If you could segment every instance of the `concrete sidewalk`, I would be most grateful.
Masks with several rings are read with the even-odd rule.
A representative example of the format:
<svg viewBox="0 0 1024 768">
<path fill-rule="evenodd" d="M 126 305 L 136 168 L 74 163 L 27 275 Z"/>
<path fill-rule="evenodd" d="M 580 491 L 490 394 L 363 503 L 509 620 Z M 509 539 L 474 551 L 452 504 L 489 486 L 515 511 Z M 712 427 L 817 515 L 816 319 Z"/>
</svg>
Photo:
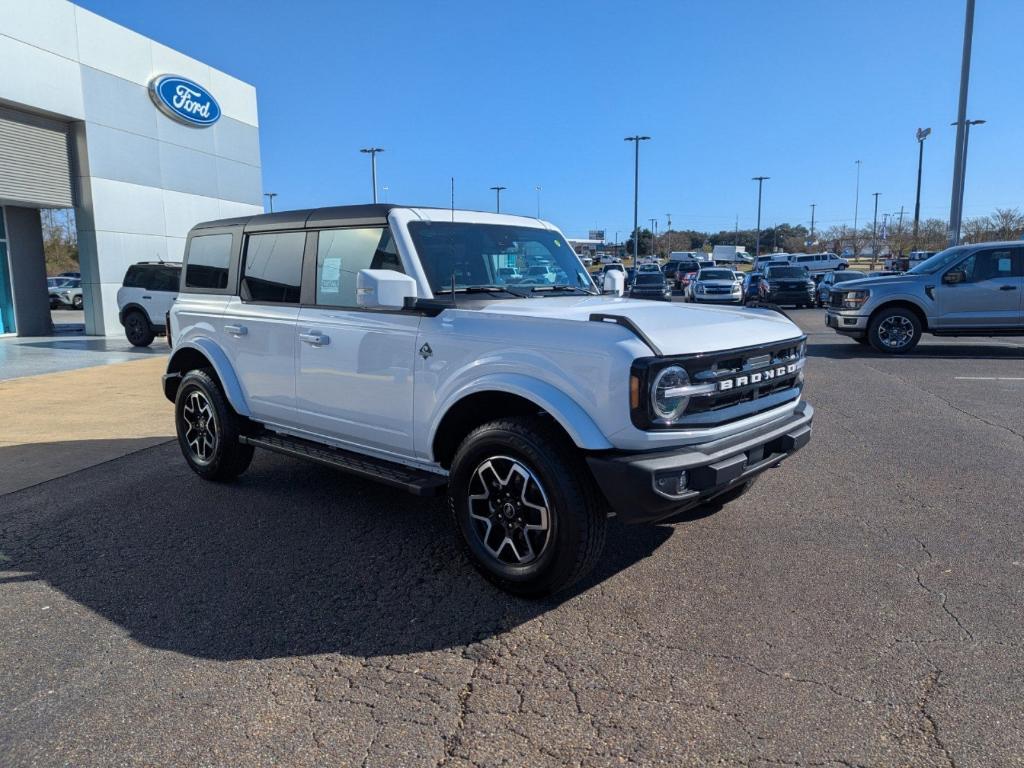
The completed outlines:
<svg viewBox="0 0 1024 768">
<path fill-rule="evenodd" d="M 174 438 L 173 407 L 163 396 L 160 379 L 166 363 L 164 355 L 154 356 L 137 361 L 104 365 L 0 382 L 0 495 L 12 492 L 117 458 Z"/>
</svg>

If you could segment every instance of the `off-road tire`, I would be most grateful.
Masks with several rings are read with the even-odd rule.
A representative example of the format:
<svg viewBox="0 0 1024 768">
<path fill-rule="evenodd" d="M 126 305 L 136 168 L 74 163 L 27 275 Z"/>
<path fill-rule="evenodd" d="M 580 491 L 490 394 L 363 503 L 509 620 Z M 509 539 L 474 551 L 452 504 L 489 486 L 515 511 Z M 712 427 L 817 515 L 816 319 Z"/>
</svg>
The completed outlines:
<svg viewBox="0 0 1024 768">
<path fill-rule="evenodd" d="M 912 311 L 903 307 L 894 307 L 889 309 L 883 309 L 874 316 L 869 324 L 867 337 L 871 346 L 877 351 L 890 354 L 906 354 L 916 347 L 922 336 L 922 325 L 916 314 Z M 897 326 L 908 334 L 906 342 L 898 346 L 894 346 L 886 342 L 885 337 L 892 332 L 892 326 Z"/>
<path fill-rule="evenodd" d="M 194 472 L 204 479 L 215 481 L 233 480 L 247 469 L 253 458 L 254 447 L 238 442 L 243 422 L 228 403 L 219 385 L 209 369 L 195 369 L 185 374 L 178 388 L 175 400 L 175 422 L 179 445 L 184 457 Z M 196 436 L 195 432 L 190 431 L 189 422 L 196 423 L 195 406 L 197 402 L 205 403 L 210 415 L 201 419 L 207 423 L 212 422 L 215 435 L 206 458 L 201 457 L 190 443 Z M 204 441 L 203 447 L 210 445 Z"/>
<path fill-rule="evenodd" d="M 507 592 L 526 597 L 541 597 L 569 587 L 590 571 L 601 556 L 606 536 L 608 509 L 578 449 L 555 427 L 541 416 L 518 416 L 499 419 L 476 428 L 463 441 L 454 457 L 449 480 L 449 504 L 454 524 L 467 556 L 483 576 Z M 547 502 L 549 529 L 547 543 L 533 561 L 521 565 L 502 562 L 487 548 L 481 535 L 479 519 L 471 517 L 470 496 L 480 481 L 479 471 L 490 459 L 513 460 L 533 474 Z"/>
<path fill-rule="evenodd" d="M 140 310 L 132 310 L 125 315 L 124 324 L 126 337 L 133 346 L 142 347 L 146 347 L 150 346 L 154 339 L 155 335 L 147 317 Z"/>
</svg>

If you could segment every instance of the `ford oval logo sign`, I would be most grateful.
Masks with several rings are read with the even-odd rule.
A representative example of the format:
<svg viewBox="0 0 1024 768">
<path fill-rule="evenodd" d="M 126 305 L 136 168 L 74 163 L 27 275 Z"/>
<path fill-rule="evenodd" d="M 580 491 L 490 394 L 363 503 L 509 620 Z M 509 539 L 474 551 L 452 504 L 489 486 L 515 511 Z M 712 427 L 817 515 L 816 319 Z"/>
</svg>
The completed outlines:
<svg viewBox="0 0 1024 768">
<path fill-rule="evenodd" d="M 161 75 L 152 79 L 149 86 L 150 96 L 157 107 L 168 116 L 184 124 L 196 127 L 207 127 L 217 122 L 221 114 L 220 106 L 214 97 L 202 86 L 184 77 L 172 75 Z"/>
</svg>

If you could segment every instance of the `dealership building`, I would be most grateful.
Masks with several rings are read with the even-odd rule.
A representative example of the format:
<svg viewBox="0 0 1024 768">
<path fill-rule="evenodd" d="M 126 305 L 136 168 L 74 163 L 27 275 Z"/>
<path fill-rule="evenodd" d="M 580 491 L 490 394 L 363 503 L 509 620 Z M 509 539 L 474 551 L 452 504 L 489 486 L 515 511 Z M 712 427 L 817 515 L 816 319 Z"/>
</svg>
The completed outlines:
<svg viewBox="0 0 1024 768">
<path fill-rule="evenodd" d="M 141 261 L 180 261 L 187 233 L 197 221 L 262 213 L 262 187 L 256 92 L 250 85 L 64 0 L 0 0 L 0 135 L 0 334 L 41 335 L 52 333 L 40 213 L 42 209 L 74 208 L 82 281 L 86 333 L 102 335 L 122 333 L 115 296 L 129 264 Z"/>
</svg>

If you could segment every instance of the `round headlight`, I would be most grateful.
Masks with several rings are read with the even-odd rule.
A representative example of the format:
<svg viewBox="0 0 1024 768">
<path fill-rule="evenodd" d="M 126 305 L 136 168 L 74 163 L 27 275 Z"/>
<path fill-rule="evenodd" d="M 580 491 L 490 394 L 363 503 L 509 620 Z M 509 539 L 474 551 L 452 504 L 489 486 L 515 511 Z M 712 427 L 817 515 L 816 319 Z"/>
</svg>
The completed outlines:
<svg viewBox="0 0 1024 768">
<path fill-rule="evenodd" d="M 654 377 L 651 387 L 651 403 L 654 414 L 657 419 L 667 421 L 674 421 L 681 416 L 689 401 L 689 396 L 683 391 L 689 384 L 689 380 L 686 370 L 679 366 L 669 366 L 659 371 Z"/>
</svg>

